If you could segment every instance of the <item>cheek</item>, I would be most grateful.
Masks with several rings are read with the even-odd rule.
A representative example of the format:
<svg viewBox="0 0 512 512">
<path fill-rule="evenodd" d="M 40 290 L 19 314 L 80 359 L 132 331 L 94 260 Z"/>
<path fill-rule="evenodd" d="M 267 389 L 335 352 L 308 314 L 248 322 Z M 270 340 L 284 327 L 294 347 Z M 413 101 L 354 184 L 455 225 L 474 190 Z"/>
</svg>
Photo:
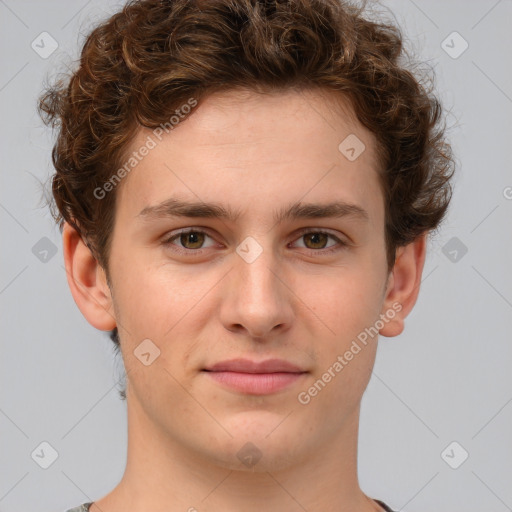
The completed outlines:
<svg viewBox="0 0 512 512">
<path fill-rule="evenodd" d="M 325 428 L 334 428 L 347 418 L 358 406 L 370 379 L 375 360 L 378 336 L 372 328 L 379 317 L 380 307 L 379 282 L 375 279 L 367 279 L 364 274 L 348 273 L 341 278 L 328 280 L 323 293 L 316 293 L 311 298 L 314 303 L 313 310 L 322 322 L 316 330 L 326 334 L 314 336 L 317 341 L 314 349 L 317 361 L 314 373 L 300 391 L 297 401 L 309 416 L 323 418 Z"/>
<path fill-rule="evenodd" d="M 170 267 L 143 264 L 136 260 L 132 263 L 118 266 L 118 275 L 122 276 L 116 287 L 116 299 L 122 316 L 121 320 L 130 325 L 137 334 L 142 336 L 160 338 L 167 332 L 179 327 L 178 322 L 190 312 L 200 299 L 204 291 L 205 283 L 199 280 L 190 273 L 184 272 L 179 269 L 172 271 Z"/>
<path fill-rule="evenodd" d="M 302 283 L 293 290 L 313 314 L 308 315 L 317 322 L 317 330 L 325 331 L 325 338 L 333 340 L 333 349 L 342 349 L 345 343 L 360 332 L 364 328 L 374 324 L 379 315 L 381 307 L 383 281 L 384 275 L 376 272 L 374 266 L 362 265 L 340 267 L 322 275 L 308 276 L 303 275 L 296 281 Z"/>
<path fill-rule="evenodd" d="M 336 269 L 331 275 L 305 280 L 306 284 L 297 294 L 304 297 L 309 289 L 308 304 L 311 304 L 315 326 L 312 330 L 319 333 L 315 338 L 319 342 L 314 348 L 317 358 L 315 372 L 308 384 L 303 390 L 306 394 L 304 401 L 311 401 L 312 409 L 319 407 L 318 411 L 337 416 L 345 414 L 347 410 L 357 406 L 370 378 L 375 359 L 378 335 L 375 325 L 379 318 L 381 307 L 381 290 L 383 286 L 384 273 L 379 271 L 379 267 L 375 261 L 366 261 L 361 257 L 360 264 Z M 345 404 L 340 408 L 335 408 L 327 412 L 332 404 Z"/>
<path fill-rule="evenodd" d="M 181 380 L 180 371 L 183 366 L 186 355 L 190 348 L 183 333 L 186 328 L 190 337 L 191 326 L 187 315 L 198 301 L 200 294 L 191 283 L 177 272 L 142 264 L 135 260 L 117 265 L 118 282 L 115 291 L 116 312 L 121 339 L 124 364 L 133 391 L 138 397 L 138 401 L 154 408 L 153 414 L 157 415 L 157 402 L 181 403 L 180 407 L 186 407 L 186 401 L 181 402 L 183 390 L 176 379 Z"/>
<path fill-rule="evenodd" d="M 116 301 L 116 311 L 123 348 L 126 371 L 133 371 L 132 379 L 144 387 L 154 385 L 173 390 L 176 384 L 172 376 L 183 378 L 188 366 L 189 354 L 194 351 L 200 337 L 200 331 L 206 319 L 211 317 L 211 311 L 205 311 L 207 293 L 218 279 L 198 279 L 197 271 L 173 268 L 169 266 L 140 264 L 135 259 L 132 263 L 126 262 L 117 266 L 118 276 L 125 276 L 117 282 L 115 297 Z M 158 355 L 150 365 L 144 366 L 137 356 L 147 344 L 143 352 L 153 352 Z"/>
</svg>

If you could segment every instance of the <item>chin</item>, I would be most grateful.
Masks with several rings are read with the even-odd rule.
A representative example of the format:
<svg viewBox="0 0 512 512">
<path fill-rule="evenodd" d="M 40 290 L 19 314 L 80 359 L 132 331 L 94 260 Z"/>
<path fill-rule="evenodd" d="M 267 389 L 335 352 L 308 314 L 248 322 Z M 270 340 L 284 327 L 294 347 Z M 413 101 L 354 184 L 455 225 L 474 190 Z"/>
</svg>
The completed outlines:
<svg viewBox="0 0 512 512">
<path fill-rule="evenodd" d="M 287 419 L 283 422 L 286 414 L 278 415 L 260 412 L 246 413 L 240 413 L 229 421 L 220 422 L 232 436 L 228 440 L 226 436 L 218 437 L 205 447 L 216 464 L 228 470 L 241 471 L 247 471 L 261 473 L 283 470 L 293 466 L 300 459 L 304 457 L 305 443 L 299 441 L 298 433 L 293 432 L 293 422 Z"/>
</svg>

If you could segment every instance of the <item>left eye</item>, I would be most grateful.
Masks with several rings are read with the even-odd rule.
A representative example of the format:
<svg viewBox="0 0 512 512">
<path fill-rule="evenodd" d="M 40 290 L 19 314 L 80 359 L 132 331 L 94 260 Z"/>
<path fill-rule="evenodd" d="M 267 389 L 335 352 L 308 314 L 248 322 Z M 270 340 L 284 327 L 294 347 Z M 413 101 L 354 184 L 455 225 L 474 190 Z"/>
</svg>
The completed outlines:
<svg viewBox="0 0 512 512">
<path fill-rule="evenodd" d="M 318 231 L 310 231 L 312 232 L 303 233 L 297 240 L 306 240 L 306 248 L 311 249 L 317 249 L 319 250 L 332 247 L 335 243 L 330 246 L 326 246 L 329 238 L 333 239 L 338 242 L 341 243 L 339 239 L 333 235 L 329 233 Z M 311 243 L 312 246 L 308 246 L 307 243 Z"/>
</svg>

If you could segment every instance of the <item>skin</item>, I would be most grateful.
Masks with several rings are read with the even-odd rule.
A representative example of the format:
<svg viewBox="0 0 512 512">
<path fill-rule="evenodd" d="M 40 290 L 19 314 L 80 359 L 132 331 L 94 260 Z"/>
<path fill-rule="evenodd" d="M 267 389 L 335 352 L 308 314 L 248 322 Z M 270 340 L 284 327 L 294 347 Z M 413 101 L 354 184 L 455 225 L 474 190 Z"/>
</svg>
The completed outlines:
<svg viewBox="0 0 512 512">
<path fill-rule="evenodd" d="M 212 94 L 143 158 L 119 186 L 109 268 L 111 283 L 77 233 L 66 223 L 63 232 L 64 253 L 70 291 L 84 316 L 97 330 L 119 329 L 123 359 L 127 373 L 128 451 L 126 471 L 116 489 L 92 505 L 91 512 L 247 511 L 373 511 L 382 509 L 360 490 L 357 475 L 357 441 L 360 404 L 374 365 L 378 336 L 374 337 L 307 405 L 299 403 L 297 394 L 311 387 L 364 330 L 397 304 L 402 308 L 378 332 L 387 337 L 399 335 L 418 295 L 425 256 L 425 235 L 399 250 L 392 273 L 387 271 L 384 235 L 384 202 L 378 179 L 378 162 L 374 136 L 355 120 L 349 102 L 324 91 L 289 91 L 263 95 L 242 90 Z M 206 366 L 238 356 L 259 361 L 270 358 L 286 359 L 307 371 L 294 385 L 269 395 L 250 395 L 222 387 L 201 370 Z M 188 201 L 218 202 L 241 213 L 236 220 L 212 218 L 177 218 L 144 219 L 138 215 L 145 207 L 157 204 L 173 196 Z M 289 219 L 275 225 L 272 212 L 298 202 L 325 203 L 336 199 L 357 204 L 368 212 L 368 220 L 348 216 L 341 218 Z M 349 134 L 356 134 L 367 148 L 355 161 L 349 161 L 337 148 Z M 147 367 L 133 354 L 142 340 L 150 338 L 161 354 Z M 259 257 L 249 264 L 235 250 L 246 237 L 253 237 L 263 249 Z M 179 230 L 187 227 L 200 228 L 208 235 L 196 242 L 175 238 L 170 246 L 163 243 Z M 248 441 L 261 452 L 261 460 L 247 468 L 236 455 Z M 303 228 L 321 229 L 349 244 L 342 247 L 334 237 L 315 238 L 297 232 Z M 129 150 L 138 149 L 153 131 L 143 128 Z"/>
</svg>

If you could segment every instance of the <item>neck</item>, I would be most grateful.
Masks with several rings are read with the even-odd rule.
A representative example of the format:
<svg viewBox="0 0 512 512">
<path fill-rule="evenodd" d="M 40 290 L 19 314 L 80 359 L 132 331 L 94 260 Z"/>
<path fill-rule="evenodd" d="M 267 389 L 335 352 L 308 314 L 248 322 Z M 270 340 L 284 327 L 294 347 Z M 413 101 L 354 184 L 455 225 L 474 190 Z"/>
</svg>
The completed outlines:
<svg viewBox="0 0 512 512">
<path fill-rule="evenodd" d="M 267 446 L 261 460 L 252 467 L 230 464 L 220 456 L 216 458 L 194 449 L 175 439 L 152 422 L 136 400 L 128 396 L 128 452 L 126 469 L 121 481 L 113 491 L 91 507 L 91 512 L 120 512 L 126 510 L 133 512 L 184 512 L 211 512 L 221 510 L 225 512 L 297 511 L 320 512 L 367 512 L 382 509 L 360 490 L 357 475 L 357 444 L 359 409 L 354 410 L 339 429 L 328 438 L 304 451 L 298 446 L 294 458 L 272 457 L 271 443 Z M 247 441 L 239 441 L 240 447 Z"/>
</svg>

